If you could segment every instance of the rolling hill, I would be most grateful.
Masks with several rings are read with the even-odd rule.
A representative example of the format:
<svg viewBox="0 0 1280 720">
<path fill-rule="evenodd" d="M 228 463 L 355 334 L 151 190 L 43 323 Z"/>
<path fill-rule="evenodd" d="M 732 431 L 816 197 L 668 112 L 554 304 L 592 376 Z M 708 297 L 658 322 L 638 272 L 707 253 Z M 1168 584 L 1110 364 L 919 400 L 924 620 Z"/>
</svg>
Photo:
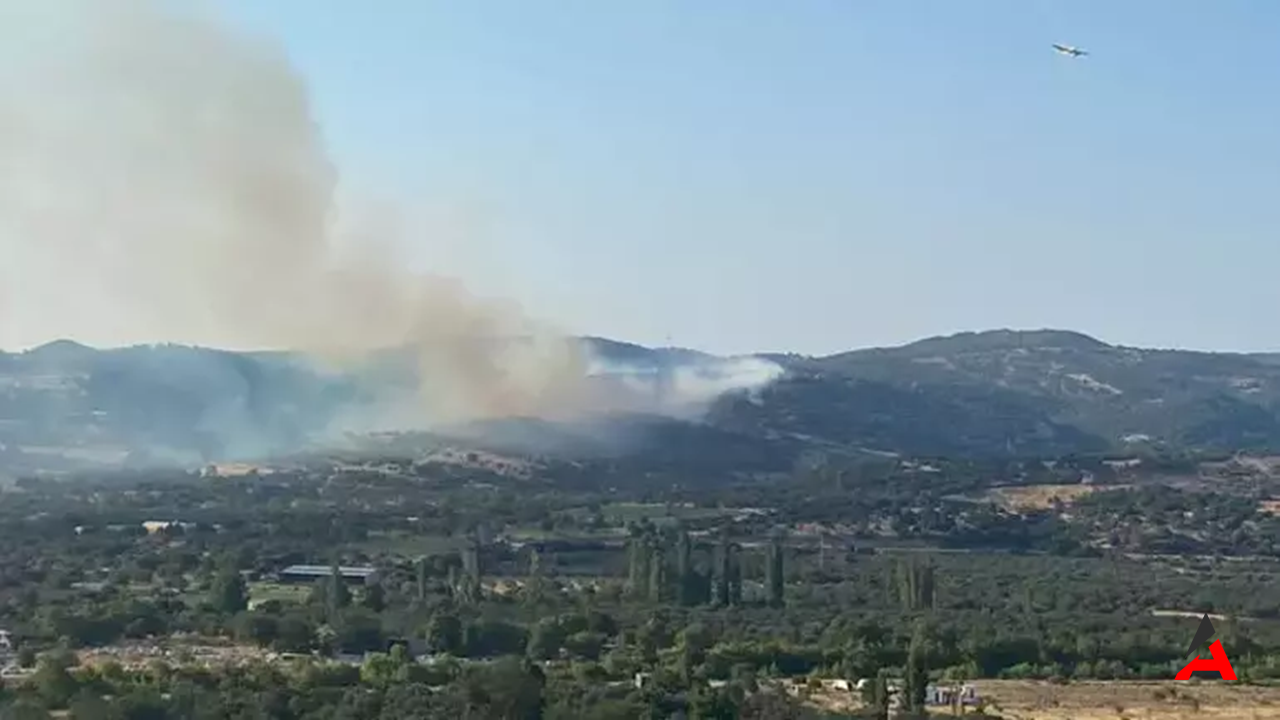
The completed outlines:
<svg viewBox="0 0 1280 720">
<path fill-rule="evenodd" d="M 1000 330 L 931 338 L 898 347 L 857 350 L 824 357 L 785 355 L 721 358 L 687 349 L 651 348 L 599 338 L 582 338 L 601 380 L 670 388 L 694 378 L 703 391 L 696 417 L 661 406 L 657 413 L 599 419 L 572 427 L 512 420 L 466 431 L 523 450 L 618 452 L 679 448 L 680 463 L 766 457 L 774 447 L 785 459 L 806 448 L 929 455 L 996 456 L 1139 451 L 1154 448 L 1275 451 L 1280 448 L 1280 355 L 1218 353 L 1118 347 L 1076 332 Z M 412 394 L 404 378 L 385 372 L 375 381 L 321 372 L 304 358 L 289 353 L 242 353 L 178 346 L 96 349 L 60 340 L 24 353 L 0 354 L 0 467 L 13 473 L 101 464 L 173 462 L 189 463 L 285 454 L 333 442 L 334 418 L 384 411 L 383 401 Z"/>
</svg>

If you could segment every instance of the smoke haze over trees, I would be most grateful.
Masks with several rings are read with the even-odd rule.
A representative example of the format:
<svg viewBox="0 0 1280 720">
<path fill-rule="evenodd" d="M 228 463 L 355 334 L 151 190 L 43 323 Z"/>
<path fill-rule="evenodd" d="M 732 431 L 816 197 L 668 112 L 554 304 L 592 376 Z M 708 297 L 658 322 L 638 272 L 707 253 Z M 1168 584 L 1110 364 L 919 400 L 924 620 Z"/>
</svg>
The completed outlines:
<svg viewBox="0 0 1280 720">
<path fill-rule="evenodd" d="M 376 375 L 385 369 L 370 353 L 400 348 L 414 372 L 404 374 L 418 398 L 397 408 L 419 424 L 514 416 L 570 418 L 603 411 L 635 409 L 631 394 L 603 392 L 587 379 L 592 361 L 581 345 L 507 301 L 474 297 L 460 280 L 409 272 L 396 250 L 406 244 L 447 249 L 466 238 L 407 235 L 393 211 L 356 214 L 312 112 L 306 84 L 274 42 L 241 33 L 189 4 L 145 0 L 63 0 L 10 4 L 0 13 L 0 41 L 6 61 L 0 71 L 0 244 L 7 259 L 0 273 L 0 345 L 66 338 L 108 345 L 163 341 L 237 349 L 286 349 L 310 352 L 345 370 Z"/>
</svg>

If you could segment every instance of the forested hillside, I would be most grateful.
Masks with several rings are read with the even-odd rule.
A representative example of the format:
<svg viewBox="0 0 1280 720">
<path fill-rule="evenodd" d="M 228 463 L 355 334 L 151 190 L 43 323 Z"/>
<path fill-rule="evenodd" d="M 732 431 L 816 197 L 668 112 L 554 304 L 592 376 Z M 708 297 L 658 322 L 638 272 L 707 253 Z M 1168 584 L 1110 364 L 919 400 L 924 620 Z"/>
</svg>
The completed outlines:
<svg viewBox="0 0 1280 720">
<path fill-rule="evenodd" d="M 1141 349 L 1110 345 L 1078 333 L 993 331 L 929 339 L 896 348 L 859 350 L 825 357 L 762 355 L 750 358 L 719 358 L 692 350 L 650 348 L 596 338 L 580 341 L 593 362 L 592 381 L 654 395 L 655 411 L 634 417 L 590 417 L 572 426 L 530 422 L 519 418 L 468 430 L 467 435 L 524 451 L 565 453 L 674 452 L 702 465 L 753 453 L 762 465 L 788 463 L 803 449 L 947 456 L 1030 456 L 1162 450 L 1275 450 L 1280 448 L 1280 356 Z M 326 446 L 352 432 L 420 429 L 398 426 L 400 411 L 418 401 L 404 359 L 389 354 L 376 373 L 357 377 L 321 371 L 303 356 L 284 353 L 238 353 L 173 345 L 97 350 L 62 340 L 24 353 L 0 355 L 0 462 L 13 474 L 42 468 L 101 463 L 197 462 L 288 454 Z M 676 397 L 680 388 L 697 386 L 707 395 L 692 402 Z"/>
</svg>

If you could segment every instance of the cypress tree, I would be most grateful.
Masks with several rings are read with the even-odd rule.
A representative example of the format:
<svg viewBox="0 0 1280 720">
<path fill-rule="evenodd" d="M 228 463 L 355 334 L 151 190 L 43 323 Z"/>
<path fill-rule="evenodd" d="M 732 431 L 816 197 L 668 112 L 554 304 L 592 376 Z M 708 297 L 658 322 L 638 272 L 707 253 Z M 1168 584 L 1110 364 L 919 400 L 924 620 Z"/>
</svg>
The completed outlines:
<svg viewBox="0 0 1280 720">
<path fill-rule="evenodd" d="M 341 610 L 349 605 L 351 600 L 349 591 L 342 576 L 338 563 L 334 562 L 331 567 L 326 596 L 326 609 L 331 622 L 338 615 Z"/>
<path fill-rule="evenodd" d="M 729 592 L 729 605 L 740 605 L 742 600 L 742 572 L 740 560 L 739 546 L 736 544 L 730 545 L 730 561 L 728 570 L 729 576 L 728 584 Z"/>
<path fill-rule="evenodd" d="M 928 680 L 927 655 L 927 637 L 925 628 L 923 624 L 918 624 L 916 628 L 909 646 L 904 686 L 905 696 L 905 708 L 910 717 L 923 717 L 925 712 Z"/>
<path fill-rule="evenodd" d="M 722 530 L 716 553 L 716 564 L 714 602 L 721 606 L 729 606 L 731 597 L 730 592 L 731 558 L 728 537 L 728 531 L 726 527 Z"/>
<path fill-rule="evenodd" d="M 771 539 L 766 559 L 766 588 L 768 595 L 768 603 L 774 607 L 782 607 L 784 603 L 784 593 L 785 583 L 782 544 L 777 536 Z"/>
<path fill-rule="evenodd" d="M 650 548 L 645 537 L 641 536 L 633 536 L 629 541 L 630 551 L 628 589 L 634 598 L 644 598 L 649 596 L 650 571 Z"/>
<path fill-rule="evenodd" d="M 650 601 L 656 603 L 662 602 L 667 596 L 667 576 L 664 552 L 659 539 L 652 539 L 649 551 L 649 579 L 648 588 Z"/>
<path fill-rule="evenodd" d="M 876 720 L 888 720 L 890 707 L 890 694 L 887 676 L 882 670 L 871 683 L 868 701 L 872 717 Z"/>
<path fill-rule="evenodd" d="M 677 600 L 680 605 L 685 606 L 693 604 L 694 600 L 694 573 L 691 560 L 691 543 L 688 533 L 682 529 L 677 536 L 676 555 Z"/>
</svg>

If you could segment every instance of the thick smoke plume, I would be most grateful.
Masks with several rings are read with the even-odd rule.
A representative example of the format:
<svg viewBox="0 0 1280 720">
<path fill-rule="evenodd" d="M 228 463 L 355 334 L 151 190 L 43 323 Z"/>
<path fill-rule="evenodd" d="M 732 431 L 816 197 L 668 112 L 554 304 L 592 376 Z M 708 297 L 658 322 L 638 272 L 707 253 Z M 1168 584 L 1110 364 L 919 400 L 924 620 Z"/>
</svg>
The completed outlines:
<svg viewBox="0 0 1280 720">
<path fill-rule="evenodd" d="M 585 363 L 575 346 L 507 305 L 480 301 L 454 280 L 414 276 L 401 270 L 397 258 L 362 250 L 357 237 L 370 231 L 344 224 L 336 194 L 338 178 L 311 113 L 305 85 L 276 46 L 239 34 L 190 8 L 143 0 L 34 1 L 5 11 L 1 42 L 10 48 L 0 92 L 0 215 L 7 258 L 18 258 L 5 280 L 16 282 L 14 269 L 55 289 L 67 314 L 99 320 L 95 335 L 109 342 L 159 338 L 226 347 L 306 349 L 350 361 L 375 348 L 410 347 L 420 360 L 426 404 L 437 419 L 575 411 L 591 404 L 582 385 Z"/>
<path fill-rule="evenodd" d="M 433 423 L 508 416 L 568 417 L 630 407 L 635 394 L 599 391 L 581 346 L 506 304 L 477 299 L 459 281 L 410 274 L 389 249 L 404 239 L 380 236 L 383 222 L 355 228 L 339 202 L 337 171 L 327 153 L 303 82 L 280 49 L 180 3 L 160 0 L 32 0 L 0 8 L 0 283 L 0 325 L 108 344 L 164 340 L 233 348 L 286 348 L 310 351 L 358 367 L 373 349 L 406 348 L 416 360 L 424 419 Z"/>
</svg>

